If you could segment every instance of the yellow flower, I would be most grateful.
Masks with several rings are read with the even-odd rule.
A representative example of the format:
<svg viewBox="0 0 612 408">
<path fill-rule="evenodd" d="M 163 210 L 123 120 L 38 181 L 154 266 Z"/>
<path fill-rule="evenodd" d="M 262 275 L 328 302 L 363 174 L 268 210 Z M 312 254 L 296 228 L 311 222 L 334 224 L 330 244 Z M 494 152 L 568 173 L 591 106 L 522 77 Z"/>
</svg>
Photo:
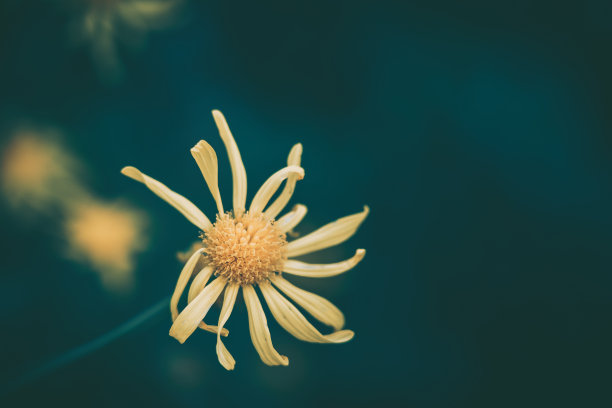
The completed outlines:
<svg viewBox="0 0 612 408">
<path fill-rule="evenodd" d="M 146 239 L 144 235 L 144 229 L 147 222 L 146 217 L 142 213 L 122 204 L 108 204 L 90 199 L 73 203 L 68 210 L 68 216 L 64 227 L 68 242 L 70 257 L 88 263 L 99 272 L 103 283 L 111 290 L 126 290 L 131 286 L 135 254 L 146 247 Z"/>
<path fill-rule="evenodd" d="M 300 166 L 302 147 L 300 143 L 291 148 L 286 167 L 273 174 L 256 193 L 248 210 L 245 208 L 247 188 L 246 173 L 238 148 L 223 115 L 215 110 L 213 116 L 228 153 L 233 177 L 233 210 L 225 213 L 218 186 L 218 167 L 216 153 L 207 142 L 201 141 L 190 150 L 215 200 L 218 213 L 214 224 L 190 201 L 133 167 L 125 167 L 121 173 L 146 185 L 150 190 L 173 206 L 202 231 L 203 247 L 193 253 L 186 263 L 179 277 L 170 305 L 173 323 L 169 334 L 182 343 L 199 327 L 217 334 L 217 354 L 220 362 L 228 371 L 234 368 L 235 360 L 221 341 L 221 335 L 227 335 L 227 330 L 223 327 L 230 316 L 238 292 L 241 287 L 248 312 L 251 339 L 262 361 L 268 365 L 288 365 L 288 359 L 274 349 L 263 309 L 254 287 L 259 287 L 273 315 L 281 326 L 297 338 L 308 342 L 329 343 L 341 343 L 350 340 L 354 334 L 351 330 L 342 330 L 345 320 L 341 311 L 326 299 L 298 288 L 283 277 L 283 273 L 308 277 L 326 277 L 338 275 L 354 267 L 365 255 L 365 249 L 359 249 L 351 259 L 331 264 L 308 264 L 292 258 L 339 244 L 351 237 L 368 214 L 368 206 L 361 212 L 341 218 L 300 238 L 287 242 L 286 236 L 305 216 L 307 207 L 299 204 L 280 218 L 276 218 L 290 200 L 297 181 L 303 178 L 305 172 Z M 225 288 L 225 293 L 217 327 L 202 322 L 210 308 Z M 279 290 L 321 322 L 336 330 L 330 334 L 321 334 L 283 294 Z M 188 292 L 188 304 L 179 314 L 177 306 L 197 264 L 202 259 L 206 264 L 195 276 Z M 270 200 L 285 179 L 285 187 L 274 201 L 268 205 Z M 208 283 L 213 274 L 217 278 Z"/>
<path fill-rule="evenodd" d="M 43 210 L 52 208 L 65 200 L 65 197 L 74 197 L 82 194 L 79 184 L 74 177 L 80 167 L 79 163 L 55 141 L 57 137 L 56 132 L 48 130 L 39 131 L 27 127 L 18 129 L 13 134 L 12 139 L 3 151 L 0 163 L 0 179 L 3 196 L 14 208 Z"/>
</svg>

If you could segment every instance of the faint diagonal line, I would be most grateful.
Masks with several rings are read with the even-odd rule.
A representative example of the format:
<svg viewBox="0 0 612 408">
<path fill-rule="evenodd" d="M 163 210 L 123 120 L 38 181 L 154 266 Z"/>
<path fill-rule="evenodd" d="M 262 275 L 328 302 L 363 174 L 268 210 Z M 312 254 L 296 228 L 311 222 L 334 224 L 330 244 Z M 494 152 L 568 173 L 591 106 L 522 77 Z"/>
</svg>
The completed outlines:
<svg viewBox="0 0 612 408">
<path fill-rule="evenodd" d="M 3 397 L 30 383 L 34 382 L 43 377 L 89 354 L 94 352 L 138 327 L 153 317 L 161 311 L 169 304 L 170 297 L 163 299 L 136 316 L 121 325 L 101 336 L 87 343 L 77 347 L 44 363 L 38 367 L 9 382 L 7 385 L 0 388 L 0 396 Z"/>
</svg>

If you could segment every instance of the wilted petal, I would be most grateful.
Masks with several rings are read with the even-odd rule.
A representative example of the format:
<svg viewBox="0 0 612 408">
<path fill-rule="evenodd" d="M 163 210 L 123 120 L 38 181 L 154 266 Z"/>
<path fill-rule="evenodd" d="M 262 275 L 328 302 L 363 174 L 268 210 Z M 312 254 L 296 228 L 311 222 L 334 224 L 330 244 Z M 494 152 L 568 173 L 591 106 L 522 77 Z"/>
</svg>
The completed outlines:
<svg viewBox="0 0 612 408">
<path fill-rule="evenodd" d="M 186 287 L 188 282 L 192 275 L 195 267 L 203 252 L 203 249 L 199 249 L 194 252 L 187 261 L 184 266 L 181 272 L 177 281 L 176 286 L 171 298 L 170 305 L 171 313 L 173 321 L 175 320 L 178 315 L 178 303 L 183 292 Z"/>
<path fill-rule="evenodd" d="M 170 330 L 169 334 L 182 343 L 193 333 L 202 321 L 213 304 L 225 287 L 227 280 L 223 278 L 217 278 L 209 285 L 202 290 L 195 299 L 185 307 L 174 322 Z"/>
<path fill-rule="evenodd" d="M 322 297 L 302 289 L 298 288 L 280 276 L 274 275 L 269 278 L 274 285 L 278 287 L 285 294 L 308 312 L 314 317 L 323 323 L 333 327 L 336 330 L 340 330 L 344 325 L 345 320 L 342 312 L 330 302 Z"/>
<path fill-rule="evenodd" d="M 243 292 L 248 313 L 250 334 L 254 346 L 263 362 L 268 365 L 288 365 L 288 358 L 279 354 L 273 347 L 269 331 L 267 324 L 267 320 L 260 302 L 254 289 L 250 284 L 243 287 Z"/>
<path fill-rule="evenodd" d="M 224 212 L 221 198 L 218 183 L 218 163 L 217 156 L 213 148 L 208 143 L 202 140 L 191 149 L 191 153 L 195 160 L 203 175 L 211 193 L 216 202 L 218 213 L 223 214 Z"/>
<path fill-rule="evenodd" d="M 121 173 L 133 179 L 142 183 L 158 196 L 167 202 L 180 212 L 191 222 L 202 230 L 206 230 L 212 226 L 209 220 L 194 204 L 184 197 L 176 193 L 160 182 L 144 174 L 134 167 L 129 166 L 122 169 Z"/>
<path fill-rule="evenodd" d="M 236 143 L 225 118 L 221 112 L 217 110 L 213 110 L 212 113 L 222 139 L 226 147 L 228 154 L 232 170 L 233 182 L 233 199 L 234 211 L 236 214 L 240 214 L 244 212 L 245 208 L 247 189 L 247 183 L 246 172 Z"/>
<path fill-rule="evenodd" d="M 280 231 L 285 233 L 292 230 L 296 226 L 298 225 L 307 213 L 307 207 L 301 204 L 296 204 L 290 212 L 286 214 L 277 220 L 276 220 L 274 224 Z"/>
<path fill-rule="evenodd" d="M 299 174 L 291 174 L 287 179 L 284 189 L 273 203 L 266 209 L 265 214 L 268 219 L 274 219 L 285 207 L 293 194 L 297 182 L 299 178 Z M 301 162 L 302 146 L 300 143 L 294 145 L 289 154 L 287 162 L 287 166 L 300 166 Z"/>
<path fill-rule="evenodd" d="M 203 290 L 208 282 L 214 271 L 212 267 L 208 266 L 203 268 L 196 276 L 192 282 L 188 294 L 188 303 L 191 303 L 194 298 Z M 202 321 L 198 327 L 209 332 L 218 333 L 218 327 L 214 325 L 208 325 Z M 221 336 L 228 336 L 228 330 L 226 329 L 221 329 Z M 173 321 L 176 320 L 174 316 Z"/>
<path fill-rule="evenodd" d="M 293 257 L 309 253 L 336 245 L 343 242 L 354 234 L 369 212 L 369 208 L 365 206 L 362 212 L 344 217 L 326 225 L 303 237 L 290 242 L 287 246 L 287 257 Z"/>
<path fill-rule="evenodd" d="M 222 309 L 220 313 L 218 326 L 221 330 L 223 327 L 229 318 L 234 306 L 239 287 L 239 285 L 235 283 L 229 283 L 226 288 Z M 235 363 L 234 359 L 222 342 L 219 331 L 217 335 L 217 342 L 216 349 L 219 361 L 228 371 L 234 369 Z"/>
<path fill-rule="evenodd" d="M 306 319 L 293 304 L 285 298 L 268 283 L 261 283 L 260 288 L 273 315 L 280 325 L 291 334 L 297 338 L 304 341 L 322 343 L 343 343 L 353 338 L 354 334 L 351 330 L 341 330 L 328 335 L 323 335 L 311 324 Z"/>
<path fill-rule="evenodd" d="M 203 268 L 196 276 L 192 282 L 188 294 L 188 303 L 190 303 L 204 288 L 212 275 L 214 270 L 211 266 L 207 266 Z"/>
<path fill-rule="evenodd" d="M 311 264 L 291 259 L 285 261 L 281 270 L 284 272 L 295 275 L 318 278 L 323 277 L 329 277 L 337 275 L 349 270 L 359 263 L 365 255 L 365 249 L 358 249 L 353 257 L 341 262 L 326 264 Z"/>
<path fill-rule="evenodd" d="M 252 201 L 249 211 L 253 213 L 261 212 L 265 207 L 270 199 L 278 189 L 283 180 L 290 176 L 288 175 L 295 174 L 301 180 L 304 176 L 304 171 L 301 167 L 295 166 L 288 166 L 278 171 L 274 174 L 264 183 L 256 194 Z"/>
</svg>

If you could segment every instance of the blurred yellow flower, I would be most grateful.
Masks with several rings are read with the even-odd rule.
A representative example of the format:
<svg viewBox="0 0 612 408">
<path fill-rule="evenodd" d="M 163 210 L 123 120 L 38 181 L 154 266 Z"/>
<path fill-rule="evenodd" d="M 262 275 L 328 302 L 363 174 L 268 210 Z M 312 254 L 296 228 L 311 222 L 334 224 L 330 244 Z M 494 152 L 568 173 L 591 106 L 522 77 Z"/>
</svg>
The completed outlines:
<svg viewBox="0 0 612 408">
<path fill-rule="evenodd" d="M 79 168 L 77 161 L 56 142 L 57 135 L 52 131 L 37 131 L 32 129 L 24 128 L 14 132 L 8 145 L 4 148 L 0 165 L 0 173 L 2 192 L 7 202 L 16 208 L 35 209 L 39 211 L 49 209 L 56 205 L 67 196 L 73 196 L 81 194 L 81 190 L 77 181 L 74 176 Z"/>
<path fill-rule="evenodd" d="M 126 289 L 131 286 L 133 277 L 134 258 L 136 253 L 144 249 L 147 241 L 144 232 L 147 223 L 146 218 L 142 213 L 122 204 L 112 204 L 95 201 L 83 201 L 75 204 L 69 209 L 65 226 L 65 232 L 68 243 L 68 252 L 70 257 L 89 264 L 100 273 L 103 284 L 110 289 Z"/>
<path fill-rule="evenodd" d="M 136 49 L 142 47 L 149 31 L 167 28 L 177 23 L 179 6 L 184 1 L 180 0 L 84 0 L 77 3 L 83 10 L 81 16 L 71 29 L 73 40 L 78 43 L 85 43 L 89 45 L 94 62 L 102 77 L 110 81 L 116 81 L 122 76 L 123 68 L 117 47 L 118 42 Z"/>
<path fill-rule="evenodd" d="M 315 278 L 334 276 L 353 268 L 365 255 L 365 249 L 359 249 L 351 259 L 331 264 L 309 264 L 291 258 L 310 253 L 342 243 L 354 234 L 369 212 L 367 207 L 361 212 L 341 218 L 289 243 L 286 234 L 294 228 L 306 214 L 306 206 L 298 205 L 281 217 L 277 218 L 291 198 L 297 181 L 304 177 L 304 170 L 300 167 L 302 147 L 300 143 L 291 148 L 286 167 L 273 174 L 261 187 L 255 195 L 248 210 L 245 209 L 247 188 L 246 174 L 240 153 L 223 115 L 218 111 L 213 111 L 213 115 L 228 153 L 233 176 L 233 210 L 225 213 L 218 185 L 218 166 L 216 153 L 208 143 L 201 141 L 190 150 L 215 200 L 218 213 L 214 224 L 190 201 L 133 167 L 124 167 L 123 174 L 146 185 L 150 190 L 173 206 L 202 231 L 201 235 L 203 246 L 191 255 L 180 274 L 170 305 L 173 323 L 169 334 L 182 343 L 199 327 L 217 334 L 217 354 L 220 362 L 228 371 L 234 368 L 235 360 L 221 341 L 221 335 L 227 335 L 227 330 L 223 327 L 229 318 L 241 287 L 248 312 L 251 339 L 262 361 L 268 365 L 288 365 L 288 359 L 276 351 L 272 344 L 266 318 L 254 286 L 259 287 L 274 317 L 283 328 L 299 339 L 310 342 L 329 343 L 341 343 L 352 339 L 354 332 L 342 329 L 345 319 L 341 311 L 324 298 L 296 287 L 283 277 L 283 273 Z M 278 289 L 321 322 L 336 330 L 330 334 L 321 334 L 287 298 L 280 293 Z M 225 291 L 218 326 L 208 326 L 203 320 L 214 302 Z M 198 263 L 203 261 L 205 265 L 195 276 L 188 292 L 188 305 L 179 314 L 178 303 Z M 285 187 L 272 203 L 267 205 L 285 179 Z M 207 284 L 213 274 L 217 278 Z"/>
</svg>

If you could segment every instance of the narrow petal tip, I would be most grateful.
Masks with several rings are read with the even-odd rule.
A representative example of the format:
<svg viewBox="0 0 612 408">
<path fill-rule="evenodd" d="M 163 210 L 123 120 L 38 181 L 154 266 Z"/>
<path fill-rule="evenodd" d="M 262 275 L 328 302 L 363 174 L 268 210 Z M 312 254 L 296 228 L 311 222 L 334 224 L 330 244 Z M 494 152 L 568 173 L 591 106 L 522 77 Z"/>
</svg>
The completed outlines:
<svg viewBox="0 0 612 408">
<path fill-rule="evenodd" d="M 195 151 L 197 153 L 200 149 L 204 149 L 211 148 L 210 144 L 204 140 L 200 140 L 197 144 L 193 146 L 190 150 L 192 153 L 192 155 Z"/>
<path fill-rule="evenodd" d="M 292 153 L 297 154 L 295 155 L 301 156 L 301 155 L 303 151 L 303 145 L 300 143 L 298 143 L 294 145 Z"/>
<path fill-rule="evenodd" d="M 291 169 L 292 172 L 297 175 L 298 180 L 302 180 L 303 179 L 305 175 L 305 171 L 302 167 L 298 166 L 288 166 L 288 169 Z"/>
<path fill-rule="evenodd" d="M 186 341 L 186 337 L 182 336 L 181 337 L 178 333 L 177 334 L 175 329 L 174 331 L 174 326 L 172 326 L 169 332 L 169 335 L 174 338 L 181 344 L 182 344 Z"/>
<path fill-rule="evenodd" d="M 298 180 L 302 180 L 304 178 L 305 174 L 305 170 L 301 167 L 297 165 L 290 165 L 283 169 L 281 170 L 283 171 L 287 171 L 287 174 L 292 174 L 296 176 Z"/>
<path fill-rule="evenodd" d="M 286 167 L 286 171 L 289 173 L 293 173 L 299 176 L 304 176 L 305 172 L 303 168 L 297 165 L 290 165 Z"/>
<path fill-rule="evenodd" d="M 226 370 L 230 371 L 234 370 L 235 366 L 235 362 L 231 363 L 227 362 L 220 362 L 220 363 Z"/>
<path fill-rule="evenodd" d="M 221 111 L 217 110 L 218 109 L 213 109 L 212 112 L 213 117 L 216 119 L 223 119 L 224 121 L 224 116 Z"/>
<path fill-rule="evenodd" d="M 224 346 L 220 343 L 217 343 L 216 350 L 219 362 L 227 371 L 234 370 L 236 361 L 234 359 Z"/>
<path fill-rule="evenodd" d="M 353 339 L 355 334 L 352 330 L 342 330 L 338 332 L 337 331 L 340 342 L 347 342 Z"/>
<path fill-rule="evenodd" d="M 132 166 L 126 166 L 121 169 L 121 173 L 126 176 L 136 180 L 140 180 L 141 178 L 141 173 L 139 170 Z"/>
</svg>

